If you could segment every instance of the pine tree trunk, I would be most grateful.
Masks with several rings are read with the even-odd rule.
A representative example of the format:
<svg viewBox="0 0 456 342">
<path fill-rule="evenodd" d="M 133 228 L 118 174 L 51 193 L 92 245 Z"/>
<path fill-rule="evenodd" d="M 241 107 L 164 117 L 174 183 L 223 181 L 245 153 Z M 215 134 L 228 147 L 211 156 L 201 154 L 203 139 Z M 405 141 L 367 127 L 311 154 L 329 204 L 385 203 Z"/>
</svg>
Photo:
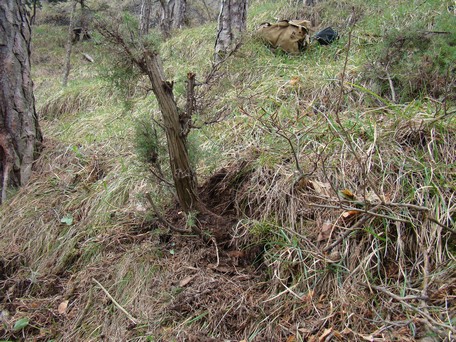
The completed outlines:
<svg viewBox="0 0 456 342">
<path fill-rule="evenodd" d="M 221 0 L 221 7 L 218 22 L 218 32 L 215 47 L 215 62 L 219 62 L 221 60 L 234 48 L 235 44 L 239 41 L 241 33 L 246 30 L 247 10 L 247 0 Z"/>
<path fill-rule="evenodd" d="M 31 175 L 33 163 L 37 156 L 42 139 L 37 116 L 33 91 L 33 85 L 30 73 L 30 48 L 31 32 L 29 20 L 25 8 L 25 0 L 1 0 L 0 5 L 0 118 L 0 170 L 1 202 L 5 201 L 7 187 L 12 186 L 16 187 L 26 184 Z"/>
</svg>

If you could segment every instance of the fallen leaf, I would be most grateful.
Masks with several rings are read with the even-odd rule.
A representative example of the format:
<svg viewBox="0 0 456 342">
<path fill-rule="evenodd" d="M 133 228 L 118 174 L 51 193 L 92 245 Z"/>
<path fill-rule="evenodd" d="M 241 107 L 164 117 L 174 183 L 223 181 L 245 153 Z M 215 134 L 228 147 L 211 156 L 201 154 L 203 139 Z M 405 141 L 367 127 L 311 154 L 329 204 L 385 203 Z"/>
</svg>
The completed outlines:
<svg viewBox="0 0 456 342">
<path fill-rule="evenodd" d="M 310 342 L 317 342 L 318 340 L 318 339 L 316 335 L 313 335 L 309 337 L 307 341 Z"/>
<path fill-rule="evenodd" d="M 29 325 L 29 318 L 25 317 L 16 321 L 14 325 L 13 330 L 15 332 L 19 331 L 23 329 Z"/>
<path fill-rule="evenodd" d="M 358 333 L 357 335 L 359 336 L 366 341 L 374 341 L 374 336 L 372 335 L 366 335 Z"/>
<path fill-rule="evenodd" d="M 366 196 L 366 200 L 370 202 L 371 203 L 377 203 L 381 202 L 381 200 L 378 195 L 374 192 L 372 191 L 368 191 Z"/>
<path fill-rule="evenodd" d="M 226 266 L 219 266 L 215 268 L 215 271 L 222 273 L 230 273 L 234 272 L 234 269 L 232 267 Z"/>
<path fill-rule="evenodd" d="M 348 219 L 360 214 L 361 212 L 362 211 L 352 210 L 348 210 L 350 211 L 346 211 L 342 213 L 342 217 L 345 219 Z"/>
<path fill-rule="evenodd" d="M 294 185 L 297 191 L 298 190 L 305 190 L 311 186 L 310 181 L 305 177 L 300 177 L 296 182 Z"/>
<path fill-rule="evenodd" d="M 352 333 L 354 332 L 350 329 L 346 327 L 341 333 L 344 335 L 347 335 Z"/>
<path fill-rule="evenodd" d="M 295 86 L 296 84 L 300 82 L 300 78 L 296 76 L 294 77 L 292 77 L 289 82 L 289 83 L 291 86 Z"/>
<path fill-rule="evenodd" d="M 312 301 L 314 294 L 314 290 L 309 290 L 307 294 L 302 296 L 301 299 L 303 302 L 307 302 L 308 303 L 312 302 Z"/>
<path fill-rule="evenodd" d="M 189 276 L 185 278 L 180 281 L 179 284 L 180 287 L 183 287 L 190 283 L 195 277 L 196 276 Z"/>
<path fill-rule="evenodd" d="M 325 340 L 332 332 L 332 328 L 328 328 L 330 329 L 325 329 L 325 330 L 321 336 L 320 336 L 318 341 L 321 342 Z"/>
<path fill-rule="evenodd" d="M 58 313 L 60 314 L 64 314 L 66 312 L 68 305 L 69 301 L 68 300 L 64 300 L 66 301 L 61 302 L 58 307 Z"/>
<path fill-rule="evenodd" d="M 309 181 L 316 193 L 327 196 L 330 196 L 331 188 L 331 187 L 330 183 L 325 183 L 317 181 Z"/>
<path fill-rule="evenodd" d="M 234 250 L 232 251 L 228 251 L 227 254 L 230 258 L 239 258 L 244 257 L 245 253 L 245 251 L 242 251 Z"/>
<path fill-rule="evenodd" d="M 296 340 L 295 335 L 291 335 L 287 338 L 286 342 L 295 342 Z"/>
<path fill-rule="evenodd" d="M 318 242 L 329 239 L 331 235 L 333 226 L 331 222 L 327 221 L 321 226 L 320 232 L 317 238 L 317 240 Z"/>
<path fill-rule="evenodd" d="M 65 224 L 69 226 L 71 226 L 73 223 L 73 217 L 70 213 L 69 215 L 67 215 L 61 218 L 60 222 L 63 224 Z"/>
<path fill-rule="evenodd" d="M 354 194 L 349 190 L 348 189 L 344 189 L 340 191 L 340 195 L 345 199 L 350 200 L 355 200 L 356 198 Z"/>
</svg>

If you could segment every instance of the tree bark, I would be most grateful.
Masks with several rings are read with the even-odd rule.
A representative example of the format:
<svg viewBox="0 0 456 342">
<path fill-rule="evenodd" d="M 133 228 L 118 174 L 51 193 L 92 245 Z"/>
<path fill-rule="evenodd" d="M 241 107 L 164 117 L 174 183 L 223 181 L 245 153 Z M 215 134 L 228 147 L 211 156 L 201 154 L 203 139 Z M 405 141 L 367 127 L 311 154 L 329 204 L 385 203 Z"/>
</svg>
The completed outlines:
<svg viewBox="0 0 456 342">
<path fill-rule="evenodd" d="M 86 0 L 79 0 L 81 8 L 81 15 L 80 19 L 81 31 L 79 38 L 80 41 L 88 39 L 90 39 L 89 29 L 89 25 L 91 20 L 91 14 L 88 7 L 86 6 L 85 1 Z"/>
<path fill-rule="evenodd" d="M 70 19 L 67 42 L 66 52 L 65 63 L 64 73 L 63 77 L 62 84 L 65 88 L 67 85 L 68 79 L 71 67 L 71 59 L 74 31 L 73 33 L 74 26 L 75 16 L 77 1 L 73 1 L 73 4 Z"/>
<path fill-rule="evenodd" d="M 17 187 L 27 183 L 31 175 L 32 165 L 38 154 L 42 141 L 42 137 L 35 108 L 35 101 L 33 93 L 33 85 L 30 73 L 30 51 L 31 31 L 29 19 L 25 7 L 25 0 L 1 0 L 0 5 L 0 125 L 0 170 L 1 202 L 5 201 L 7 188 L 11 186 Z"/>
<path fill-rule="evenodd" d="M 247 0 L 221 0 L 221 7 L 218 22 L 218 32 L 215 47 L 215 62 L 220 62 L 234 47 L 238 42 L 242 32 L 246 31 L 247 9 Z"/>
<path fill-rule="evenodd" d="M 148 34 L 149 33 L 150 21 L 151 12 L 152 6 L 152 0 L 142 0 L 141 7 L 140 19 L 139 30 L 139 37 L 144 36 Z"/>
<path fill-rule="evenodd" d="M 203 206 L 197 194 L 197 184 L 196 177 L 190 164 L 189 160 L 186 137 L 181 124 L 181 114 L 173 95 L 172 84 L 166 81 L 164 76 L 163 69 L 159 55 L 155 53 L 146 51 L 144 55 L 145 61 L 143 68 L 151 83 L 153 91 L 157 99 L 164 122 L 166 136 L 171 169 L 174 183 L 181 208 L 184 212 L 189 213 L 193 211 L 203 211 Z"/>
<path fill-rule="evenodd" d="M 318 3 L 322 1 L 323 0 L 304 0 L 304 5 L 309 6 L 311 7 L 316 5 Z"/>
<path fill-rule="evenodd" d="M 186 10 L 186 0 L 160 0 L 161 7 L 160 20 L 160 28 L 163 34 L 167 38 L 169 38 L 172 30 L 175 29 L 179 29 L 184 26 L 184 22 Z"/>
</svg>

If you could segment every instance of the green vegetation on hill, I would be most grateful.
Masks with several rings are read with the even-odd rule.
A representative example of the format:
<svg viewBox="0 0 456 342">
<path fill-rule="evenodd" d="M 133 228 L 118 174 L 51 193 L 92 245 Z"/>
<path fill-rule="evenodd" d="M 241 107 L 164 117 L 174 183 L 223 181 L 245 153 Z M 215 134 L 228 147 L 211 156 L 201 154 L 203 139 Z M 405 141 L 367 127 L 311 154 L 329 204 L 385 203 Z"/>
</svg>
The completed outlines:
<svg viewBox="0 0 456 342">
<path fill-rule="evenodd" d="M 211 69 L 216 23 L 183 29 L 158 45 L 167 77 L 174 82 L 174 91 L 179 104 L 184 104 L 187 72 L 194 72 L 201 85 L 196 89 L 199 106 L 189 138 L 192 160 L 197 171 L 201 195 L 211 210 L 232 220 L 232 240 L 223 246 L 204 243 L 197 237 L 169 233 L 156 216 L 144 195 L 150 192 L 166 219 L 177 225 L 192 225 L 192 217 L 184 218 L 175 204 L 172 188 L 157 180 L 150 170 L 169 178 L 166 144 L 157 105 L 146 79 L 117 57 L 95 32 L 93 41 L 75 44 L 69 86 L 61 88 L 67 26 L 55 26 L 39 19 L 54 17 L 57 7 L 44 7 L 34 28 L 32 63 L 36 98 L 45 140 L 45 150 L 36 164 L 33 179 L 0 208 L 0 339 L 83 341 L 99 340 L 166 341 L 216 341 L 417 340 L 427 337 L 436 341 L 455 339 L 455 298 L 456 142 L 455 97 L 456 17 L 448 9 L 452 1 L 322 1 L 312 8 L 302 6 L 302 2 L 257 0 L 250 3 L 248 29 L 241 47 L 204 83 Z M 314 45 L 298 57 L 272 50 L 255 39 L 253 29 L 262 22 L 295 17 L 314 20 L 318 29 L 331 25 L 339 31 L 340 39 L 329 47 Z M 157 33 L 150 34 L 150 43 L 158 44 Z M 94 64 L 84 59 L 82 53 L 92 55 Z"/>
</svg>

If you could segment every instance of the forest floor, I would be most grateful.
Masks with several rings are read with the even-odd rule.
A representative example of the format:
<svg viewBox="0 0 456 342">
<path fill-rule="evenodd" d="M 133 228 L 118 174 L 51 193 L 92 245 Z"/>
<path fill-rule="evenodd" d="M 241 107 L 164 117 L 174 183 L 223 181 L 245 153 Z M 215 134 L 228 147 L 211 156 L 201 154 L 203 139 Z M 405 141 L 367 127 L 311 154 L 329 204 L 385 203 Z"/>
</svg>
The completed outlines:
<svg viewBox="0 0 456 342">
<path fill-rule="evenodd" d="M 216 22 L 181 30 L 163 43 L 152 33 L 147 43 L 159 44 L 167 77 L 174 82 L 174 90 L 179 106 L 185 105 L 185 82 L 188 72 L 195 72 L 201 84 L 197 89 L 198 111 L 194 117 L 195 128 L 189 136 L 189 153 L 199 181 L 199 196 L 210 211 L 224 218 L 222 227 L 212 220 L 197 222 L 198 215 L 183 215 L 173 194 L 165 137 L 158 106 L 146 80 L 95 32 L 92 41 L 75 44 L 68 87 L 60 86 L 68 28 L 61 23 L 70 14 L 68 3 L 44 6 L 34 27 L 32 59 L 36 101 L 45 141 L 29 185 L 11 192 L 8 200 L 0 209 L 0 341 L 320 341 L 451 341 L 455 339 L 456 309 L 456 160 L 455 77 L 456 37 L 453 15 L 446 1 L 403 1 L 353 2 L 323 1 L 312 8 L 300 6 L 301 2 L 257 0 L 250 3 L 248 27 L 250 33 L 262 22 L 294 17 L 310 19 L 320 27 L 335 26 L 341 38 L 329 46 L 312 45 L 302 55 L 292 56 L 268 48 L 249 33 L 235 54 L 214 70 L 212 60 Z M 223 240 L 173 232 L 161 219 L 188 232 L 195 223 L 223 236 Z M 126 33 L 136 21 L 126 14 L 121 27 Z M 113 1 L 112 7 L 129 13 L 133 7 Z M 158 213 L 150 206 L 148 193 L 158 208 Z M 89 62 L 82 54 L 89 54 L 95 62 Z"/>
</svg>

